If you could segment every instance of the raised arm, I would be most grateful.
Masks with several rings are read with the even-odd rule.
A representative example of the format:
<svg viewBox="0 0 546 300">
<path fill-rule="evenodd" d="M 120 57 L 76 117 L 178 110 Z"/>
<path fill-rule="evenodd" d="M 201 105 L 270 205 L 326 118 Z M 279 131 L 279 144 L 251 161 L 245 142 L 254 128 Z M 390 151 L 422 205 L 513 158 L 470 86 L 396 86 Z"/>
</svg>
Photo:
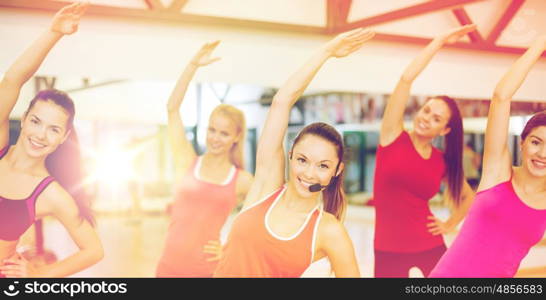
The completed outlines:
<svg viewBox="0 0 546 300">
<path fill-rule="evenodd" d="M 365 29 L 357 29 L 339 35 L 324 45 L 299 69 L 285 82 L 274 97 L 265 122 L 259 141 L 257 151 L 255 179 L 246 199 L 256 200 L 284 184 L 285 171 L 283 142 L 288 124 L 290 111 L 292 107 L 302 94 L 323 64 L 331 57 L 344 57 L 357 50 L 368 40 L 375 36 L 372 31 Z M 245 206 L 249 205 L 248 200 Z"/>
<path fill-rule="evenodd" d="M 9 115 L 15 105 L 19 95 L 21 87 L 34 75 L 49 52 L 62 36 L 71 34 L 77 31 L 78 25 L 81 17 L 89 4 L 79 2 L 69 5 L 61 9 L 54 17 L 50 28 L 45 32 L 24 51 L 9 68 L 0 82 L 0 147 L 7 145 L 9 137 Z"/>
<path fill-rule="evenodd" d="M 176 173 L 178 177 L 185 173 L 196 156 L 193 146 L 186 136 L 183 122 L 180 113 L 180 107 L 182 103 L 189 85 L 195 73 L 199 67 L 206 66 L 220 59 L 218 58 L 211 58 L 212 53 L 219 43 L 219 40 L 211 43 L 207 43 L 202 46 L 185 68 L 171 94 L 167 104 L 168 120 L 168 134 L 175 165 Z"/>
<path fill-rule="evenodd" d="M 460 27 L 438 36 L 432 40 L 410 64 L 404 71 L 388 101 L 384 113 L 380 131 L 380 145 L 385 146 L 393 142 L 400 134 L 404 130 L 403 125 L 403 118 L 404 114 L 410 94 L 411 87 L 414 81 L 429 63 L 435 54 L 446 44 L 455 42 L 468 33 L 476 29 L 476 25 L 471 24 Z"/>
<path fill-rule="evenodd" d="M 483 164 L 483 173 L 479 188 L 478 190 L 483 190 L 495 185 L 510 178 L 512 165 L 508 148 L 509 121 L 510 113 L 510 104 L 512 97 L 521 85 L 534 64 L 535 64 L 546 49 L 546 35 L 536 39 L 528 50 L 514 63 L 496 86 L 490 105 L 488 116 L 488 122 L 486 127 Z"/>
</svg>

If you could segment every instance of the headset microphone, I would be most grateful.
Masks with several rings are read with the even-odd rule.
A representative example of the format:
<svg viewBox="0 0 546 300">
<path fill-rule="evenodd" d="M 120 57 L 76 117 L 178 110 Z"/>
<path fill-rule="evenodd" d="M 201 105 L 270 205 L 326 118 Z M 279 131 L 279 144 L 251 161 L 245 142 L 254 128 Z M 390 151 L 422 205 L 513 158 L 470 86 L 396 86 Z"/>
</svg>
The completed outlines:
<svg viewBox="0 0 546 300">
<path fill-rule="evenodd" d="M 328 185 L 322 185 L 318 183 L 310 185 L 308 188 L 309 191 L 314 193 L 322 190 L 330 185 L 334 179 L 337 179 L 337 176 L 333 176 L 330 181 Z M 336 167 L 334 174 L 337 174 L 338 169 L 341 162 L 342 161 L 339 161 Z M 292 154 L 290 151 L 289 157 L 290 161 L 292 158 Z"/>
<path fill-rule="evenodd" d="M 325 186 L 319 184 L 319 183 L 315 183 L 317 184 L 310 185 L 308 188 L 310 192 L 316 192 L 320 191 L 328 186 L 327 185 Z"/>
</svg>

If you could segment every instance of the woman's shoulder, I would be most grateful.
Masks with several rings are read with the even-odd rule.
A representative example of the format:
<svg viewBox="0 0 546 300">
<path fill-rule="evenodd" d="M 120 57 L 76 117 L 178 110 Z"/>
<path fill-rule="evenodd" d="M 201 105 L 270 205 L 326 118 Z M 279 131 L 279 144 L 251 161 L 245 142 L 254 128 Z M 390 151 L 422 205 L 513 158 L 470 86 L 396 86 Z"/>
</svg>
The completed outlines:
<svg viewBox="0 0 546 300">
<path fill-rule="evenodd" d="M 55 180 L 51 176 L 52 181 L 46 186 L 40 195 L 42 199 L 47 201 L 47 202 L 56 206 L 61 206 L 66 205 L 67 202 L 72 202 L 72 196 Z"/>
<path fill-rule="evenodd" d="M 240 182 L 252 182 L 254 178 L 254 176 L 249 172 L 245 170 L 241 169 L 239 169 L 238 172 L 238 176 L 237 180 Z"/>
<path fill-rule="evenodd" d="M 335 238 L 339 236 L 340 232 L 344 231 L 344 227 L 342 223 L 332 214 L 323 210 L 320 220 L 319 227 L 320 236 L 321 235 L 328 238 Z"/>
</svg>

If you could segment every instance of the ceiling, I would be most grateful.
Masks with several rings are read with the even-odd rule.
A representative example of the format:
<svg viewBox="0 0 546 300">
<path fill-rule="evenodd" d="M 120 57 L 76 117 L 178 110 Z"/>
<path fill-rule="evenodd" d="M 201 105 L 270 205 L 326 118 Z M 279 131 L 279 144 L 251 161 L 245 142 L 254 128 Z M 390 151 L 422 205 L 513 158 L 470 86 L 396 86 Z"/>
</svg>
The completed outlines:
<svg viewBox="0 0 546 300">
<path fill-rule="evenodd" d="M 444 31 L 462 24 L 474 23 L 478 25 L 478 30 L 470 35 L 463 41 L 451 46 L 456 48 L 473 49 L 501 53 L 521 53 L 537 35 L 546 34 L 546 1 L 542 0 L 389 0 L 385 1 L 367 0 L 210 0 L 90 0 L 91 6 L 87 13 L 92 14 L 175 20 L 175 21 L 227 26 L 235 26 L 316 34 L 333 34 L 359 27 L 373 27 L 378 34 L 376 38 L 395 42 L 425 44 L 434 36 Z M 0 0 L 0 7 L 12 7 L 56 10 L 63 5 L 62 0 Z"/>
</svg>

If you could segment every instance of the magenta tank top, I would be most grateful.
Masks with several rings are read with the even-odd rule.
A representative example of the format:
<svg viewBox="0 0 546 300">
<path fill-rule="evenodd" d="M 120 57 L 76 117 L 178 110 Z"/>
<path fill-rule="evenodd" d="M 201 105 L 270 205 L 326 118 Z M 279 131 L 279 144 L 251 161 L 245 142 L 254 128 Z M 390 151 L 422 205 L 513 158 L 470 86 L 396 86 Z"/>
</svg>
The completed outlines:
<svg viewBox="0 0 546 300">
<path fill-rule="evenodd" d="M 17 241 L 21 236 L 35 221 L 35 203 L 37 198 L 50 183 L 54 181 L 54 177 L 48 176 L 41 181 L 35 188 L 33 192 L 25 199 L 16 200 L 5 198 L 0 195 L 0 240 L 9 241 Z M 2 159 L 8 151 L 9 147 L 8 146 L 0 150 L 0 159 Z"/>
<path fill-rule="evenodd" d="M 473 204 L 456 239 L 432 271 L 429 277 L 513 277 L 517 271 L 522 260 L 527 254 L 532 246 L 538 243 L 542 238 L 546 229 L 546 209 L 534 209 L 522 202 L 515 192 L 510 179 L 486 190 L 481 191 L 477 193 Z"/>
</svg>

